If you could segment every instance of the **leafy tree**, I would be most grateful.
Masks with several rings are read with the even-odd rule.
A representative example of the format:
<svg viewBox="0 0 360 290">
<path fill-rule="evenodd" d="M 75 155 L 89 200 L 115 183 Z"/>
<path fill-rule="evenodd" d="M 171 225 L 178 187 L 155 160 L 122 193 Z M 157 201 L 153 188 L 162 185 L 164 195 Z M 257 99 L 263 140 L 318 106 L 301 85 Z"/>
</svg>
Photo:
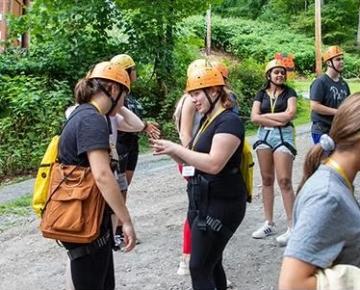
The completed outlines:
<svg viewBox="0 0 360 290">
<path fill-rule="evenodd" d="M 226 17 L 244 17 L 252 19 L 257 19 L 261 15 L 263 11 L 263 7 L 270 1 L 268 0 L 225 0 L 220 4 L 214 7 L 214 12 Z"/>
<path fill-rule="evenodd" d="M 164 1 L 144 0 L 133 1 L 131 0 L 115 0 L 116 4 L 121 12 L 120 17 L 121 24 L 128 38 L 129 47 L 129 51 L 139 61 L 153 65 L 153 72 L 152 77 L 155 77 L 156 83 L 157 96 L 153 100 L 153 107 L 159 110 L 164 105 L 165 99 L 169 92 L 170 88 L 177 87 L 177 77 L 174 59 L 174 51 L 176 42 L 180 35 L 181 23 L 183 19 L 190 15 L 198 13 L 204 13 L 208 7 L 208 4 L 220 2 L 218 1 L 203 1 L 181 0 Z"/>
<path fill-rule="evenodd" d="M 73 83 L 78 79 L 83 76 L 90 65 L 109 56 L 119 47 L 119 43 L 113 44 L 109 41 L 109 33 L 117 21 L 116 16 L 118 16 L 116 8 L 110 1 L 88 0 L 71 1 L 69 0 L 38 0 L 33 3 L 26 15 L 18 19 L 12 19 L 10 26 L 10 36 L 14 38 L 26 31 L 29 31 L 31 38 L 31 44 L 29 52 L 23 56 L 30 57 L 35 64 L 39 64 L 40 68 L 35 65 L 38 74 L 47 74 L 56 79 L 66 79 Z M 34 66 L 29 69 L 34 73 Z M 26 65 L 23 69 L 26 71 Z"/>
</svg>

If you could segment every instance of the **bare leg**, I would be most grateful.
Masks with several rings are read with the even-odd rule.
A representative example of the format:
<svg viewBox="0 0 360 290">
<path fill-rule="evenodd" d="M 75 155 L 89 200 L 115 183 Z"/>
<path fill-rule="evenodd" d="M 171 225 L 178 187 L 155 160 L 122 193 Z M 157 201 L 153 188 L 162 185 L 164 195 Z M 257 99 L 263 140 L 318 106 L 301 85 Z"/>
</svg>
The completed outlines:
<svg viewBox="0 0 360 290">
<path fill-rule="evenodd" d="M 126 177 L 128 185 L 128 187 L 131 183 L 134 173 L 134 171 L 126 170 Z"/>
<path fill-rule="evenodd" d="M 257 155 L 262 179 L 262 189 L 263 201 L 265 218 L 271 225 L 273 222 L 273 215 L 274 193 L 274 173 L 273 154 L 271 149 L 259 149 L 256 151 Z"/>
<path fill-rule="evenodd" d="M 274 161 L 277 180 L 282 194 L 283 202 L 285 210 L 287 216 L 288 226 L 291 227 L 292 213 L 295 196 L 292 184 L 292 179 L 293 157 L 291 154 L 284 152 L 279 151 L 274 153 Z"/>
</svg>

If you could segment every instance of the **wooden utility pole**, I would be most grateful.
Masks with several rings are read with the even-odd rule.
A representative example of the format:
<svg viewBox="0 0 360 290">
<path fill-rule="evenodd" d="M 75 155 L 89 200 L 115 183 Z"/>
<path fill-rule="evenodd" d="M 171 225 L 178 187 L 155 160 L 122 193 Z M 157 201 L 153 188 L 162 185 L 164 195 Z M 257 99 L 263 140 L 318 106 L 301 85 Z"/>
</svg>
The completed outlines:
<svg viewBox="0 0 360 290">
<path fill-rule="evenodd" d="M 210 55 L 211 51 L 211 5 L 210 3 L 209 8 L 207 11 L 206 22 L 206 54 L 209 55 Z"/>
<path fill-rule="evenodd" d="M 29 48 L 29 34 L 30 33 L 26 32 L 21 36 L 21 47 L 24 48 Z M 22 11 L 23 15 L 25 15 L 29 6 L 29 1 L 31 0 L 24 0 L 23 2 Z"/>
<path fill-rule="evenodd" d="M 321 0 L 315 0 L 315 51 L 316 63 L 316 67 L 315 71 L 317 76 L 321 74 L 322 72 L 322 68 L 321 49 Z"/>
<path fill-rule="evenodd" d="M 359 4 L 359 9 L 358 13 L 359 11 L 358 20 L 358 25 L 357 34 L 357 38 L 356 43 L 358 48 L 360 48 L 360 2 Z"/>
</svg>

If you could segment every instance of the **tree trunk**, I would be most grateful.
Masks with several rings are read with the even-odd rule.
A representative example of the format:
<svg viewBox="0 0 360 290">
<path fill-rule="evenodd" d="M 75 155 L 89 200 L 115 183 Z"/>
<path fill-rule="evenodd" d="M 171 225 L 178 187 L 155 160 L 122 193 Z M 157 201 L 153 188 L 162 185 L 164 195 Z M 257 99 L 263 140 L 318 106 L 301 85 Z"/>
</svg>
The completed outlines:
<svg viewBox="0 0 360 290">
<path fill-rule="evenodd" d="M 359 19 L 358 24 L 357 35 L 357 39 L 356 43 L 358 48 L 360 48 L 360 4 L 359 7 Z"/>
<path fill-rule="evenodd" d="M 28 49 L 29 47 L 30 40 L 29 37 L 29 32 L 26 32 L 21 35 L 21 47 L 24 48 Z M 28 7 L 29 9 L 29 0 L 24 0 L 23 3 L 23 14 L 24 16 L 27 12 Z"/>
</svg>

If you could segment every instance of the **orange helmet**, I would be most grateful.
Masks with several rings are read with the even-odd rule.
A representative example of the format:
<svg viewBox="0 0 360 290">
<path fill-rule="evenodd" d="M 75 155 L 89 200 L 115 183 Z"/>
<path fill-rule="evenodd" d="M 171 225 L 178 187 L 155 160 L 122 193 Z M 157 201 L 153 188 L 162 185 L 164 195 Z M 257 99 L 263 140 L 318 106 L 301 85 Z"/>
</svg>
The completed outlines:
<svg viewBox="0 0 360 290">
<path fill-rule="evenodd" d="M 109 61 L 112 63 L 120 65 L 122 68 L 126 70 L 127 69 L 135 66 L 135 63 L 133 59 L 129 55 L 125 54 L 120 54 L 115 56 Z"/>
<path fill-rule="evenodd" d="M 188 66 L 187 73 L 188 77 L 192 72 L 194 70 L 204 67 L 213 67 L 215 68 L 222 74 L 224 78 L 228 78 L 229 74 L 229 70 L 228 69 L 223 63 L 216 61 L 210 61 L 207 59 L 198 59 L 194 61 Z"/>
<path fill-rule="evenodd" d="M 211 67 L 211 66 L 210 62 L 206 59 L 197 59 L 195 60 L 189 64 L 187 71 L 187 76 L 191 75 L 191 73 L 195 70 L 199 69 L 200 68 L 207 67 Z"/>
<path fill-rule="evenodd" d="M 227 79 L 229 75 L 229 71 L 228 69 L 223 63 L 219 62 L 213 62 L 212 64 L 214 68 L 216 68 L 222 75 L 225 79 Z"/>
<path fill-rule="evenodd" d="M 323 53 L 322 58 L 323 56 L 323 62 L 325 62 L 337 56 L 343 55 L 344 54 L 342 49 L 338 46 L 331 46 Z"/>
<path fill-rule="evenodd" d="M 216 86 L 224 86 L 225 84 L 224 79 L 221 73 L 216 69 L 212 67 L 199 67 L 198 69 L 191 71 L 190 75 L 188 76 L 186 88 L 186 92 L 188 92 L 199 89 Z"/>
<path fill-rule="evenodd" d="M 286 72 L 286 68 L 282 61 L 278 59 L 274 59 L 272 60 L 271 61 L 267 63 L 265 70 L 265 74 L 266 74 L 271 70 L 276 67 L 283 68 Z"/>
<path fill-rule="evenodd" d="M 88 79 L 99 78 L 110 80 L 119 83 L 123 85 L 130 91 L 130 79 L 128 74 L 125 69 L 118 65 L 110 62 L 108 61 L 104 61 L 106 62 L 101 62 L 95 65 L 95 67 L 91 70 L 87 76 Z"/>
</svg>

